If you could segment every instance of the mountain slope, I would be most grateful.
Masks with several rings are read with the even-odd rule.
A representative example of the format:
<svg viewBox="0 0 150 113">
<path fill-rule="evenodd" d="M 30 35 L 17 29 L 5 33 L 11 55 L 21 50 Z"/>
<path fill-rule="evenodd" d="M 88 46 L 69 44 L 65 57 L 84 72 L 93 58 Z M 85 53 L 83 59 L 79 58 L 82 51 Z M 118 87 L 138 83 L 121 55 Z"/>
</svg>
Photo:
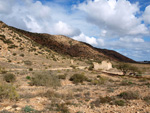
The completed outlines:
<svg viewBox="0 0 150 113">
<path fill-rule="evenodd" d="M 72 57 L 78 57 L 90 59 L 101 60 L 106 60 L 106 59 L 118 61 L 127 62 L 135 62 L 133 60 L 114 51 L 103 49 L 95 48 L 90 45 L 83 42 L 81 42 L 77 41 L 65 36 L 61 35 L 51 35 L 47 34 L 33 33 L 19 29 L 12 27 L 8 26 L 8 27 L 16 32 L 21 35 L 24 35 L 29 38 L 35 41 L 35 42 L 47 47 L 52 50 L 53 50 L 58 53 L 68 55 Z"/>
</svg>

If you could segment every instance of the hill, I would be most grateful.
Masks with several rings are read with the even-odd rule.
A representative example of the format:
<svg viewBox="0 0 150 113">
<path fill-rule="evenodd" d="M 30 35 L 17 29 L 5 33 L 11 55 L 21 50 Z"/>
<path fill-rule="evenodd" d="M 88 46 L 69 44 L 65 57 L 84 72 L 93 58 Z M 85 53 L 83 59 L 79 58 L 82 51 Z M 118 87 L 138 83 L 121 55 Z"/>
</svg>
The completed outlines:
<svg viewBox="0 0 150 113">
<path fill-rule="evenodd" d="M 16 32 L 21 35 L 23 35 L 31 39 L 37 43 L 50 49 L 58 53 L 71 56 L 72 57 L 77 57 L 89 59 L 101 60 L 105 60 L 107 59 L 115 61 L 128 62 L 132 63 L 135 62 L 135 61 L 115 51 L 104 49 L 96 48 L 88 44 L 83 42 L 77 41 L 68 37 L 61 35 L 53 35 L 47 34 L 33 33 L 19 29 L 13 27 L 7 26 L 8 27 Z"/>
</svg>

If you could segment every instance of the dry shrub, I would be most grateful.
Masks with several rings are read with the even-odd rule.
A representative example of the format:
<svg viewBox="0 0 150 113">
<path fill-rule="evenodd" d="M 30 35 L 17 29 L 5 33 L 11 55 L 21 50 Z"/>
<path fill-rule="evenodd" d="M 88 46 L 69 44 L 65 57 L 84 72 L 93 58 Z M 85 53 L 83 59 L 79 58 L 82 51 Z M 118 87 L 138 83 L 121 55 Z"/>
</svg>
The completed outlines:
<svg viewBox="0 0 150 113">
<path fill-rule="evenodd" d="M 40 86 L 55 87 L 60 86 L 60 81 L 58 77 L 48 72 L 42 72 L 40 73 L 35 73 L 31 79 L 30 84 L 31 85 Z"/>
</svg>

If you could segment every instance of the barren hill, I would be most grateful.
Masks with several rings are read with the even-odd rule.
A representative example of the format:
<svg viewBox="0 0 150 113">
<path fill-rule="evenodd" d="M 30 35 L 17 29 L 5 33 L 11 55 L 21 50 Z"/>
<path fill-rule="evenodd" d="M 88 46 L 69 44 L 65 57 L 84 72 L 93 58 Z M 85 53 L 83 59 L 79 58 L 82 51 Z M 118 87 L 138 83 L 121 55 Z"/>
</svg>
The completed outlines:
<svg viewBox="0 0 150 113">
<path fill-rule="evenodd" d="M 4 25 L 18 33 L 18 34 L 23 35 L 24 35 L 29 38 L 42 45 L 43 46 L 45 46 L 52 50 L 56 51 L 55 52 L 71 56 L 72 57 L 77 57 L 90 59 L 101 60 L 107 59 L 112 60 L 126 62 L 135 62 L 135 61 L 127 57 L 120 54 L 115 51 L 108 50 L 106 49 L 102 49 L 96 48 L 90 45 L 83 42 L 81 42 L 77 41 L 65 36 L 61 35 L 53 35 L 47 34 L 33 33 L 19 29 L 13 27 L 7 26 L 7 25 L 3 23 L 3 25 Z"/>
<path fill-rule="evenodd" d="M 19 29 L 9 26 L 8 26 L 2 22 L 0 27 L 4 26 L 9 28 L 10 29 L 14 31 L 20 35 L 23 35 L 31 39 L 37 43 L 42 44 L 40 45 L 45 46 L 52 50 L 53 50 L 58 53 L 68 55 L 72 57 L 77 57 L 90 59 L 101 60 L 107 59 L 112 60 L 126 62 L 135 62 L 135 61 L 115 51 L 104 49 L 96 48 L 86 43 L 77 41 L 65 36 L 61 35 L 53 35 L 47 34 L 33 33 Z"/>
</svg>

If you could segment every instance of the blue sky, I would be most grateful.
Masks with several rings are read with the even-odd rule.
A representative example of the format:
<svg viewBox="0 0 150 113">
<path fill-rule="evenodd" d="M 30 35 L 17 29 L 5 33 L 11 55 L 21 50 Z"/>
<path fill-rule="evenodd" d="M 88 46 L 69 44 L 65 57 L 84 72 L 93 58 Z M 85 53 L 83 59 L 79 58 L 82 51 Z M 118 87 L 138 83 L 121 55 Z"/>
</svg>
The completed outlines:
<svg viewBox="0 0 150 113">
<path fill-rule="evenodd" d="M 115 50 L 128 57 L 133 59 L 137 61 L 150 60 L 150 4 L 150 0 L 20 0 L 0 0 L 0 20 L 4 21 L 7 24 L 15 27 L 33 32 L 34 32 L 65 35 L 77 40 L 86 42 L 96 47 L 110 49 Z"/>
</svg>

